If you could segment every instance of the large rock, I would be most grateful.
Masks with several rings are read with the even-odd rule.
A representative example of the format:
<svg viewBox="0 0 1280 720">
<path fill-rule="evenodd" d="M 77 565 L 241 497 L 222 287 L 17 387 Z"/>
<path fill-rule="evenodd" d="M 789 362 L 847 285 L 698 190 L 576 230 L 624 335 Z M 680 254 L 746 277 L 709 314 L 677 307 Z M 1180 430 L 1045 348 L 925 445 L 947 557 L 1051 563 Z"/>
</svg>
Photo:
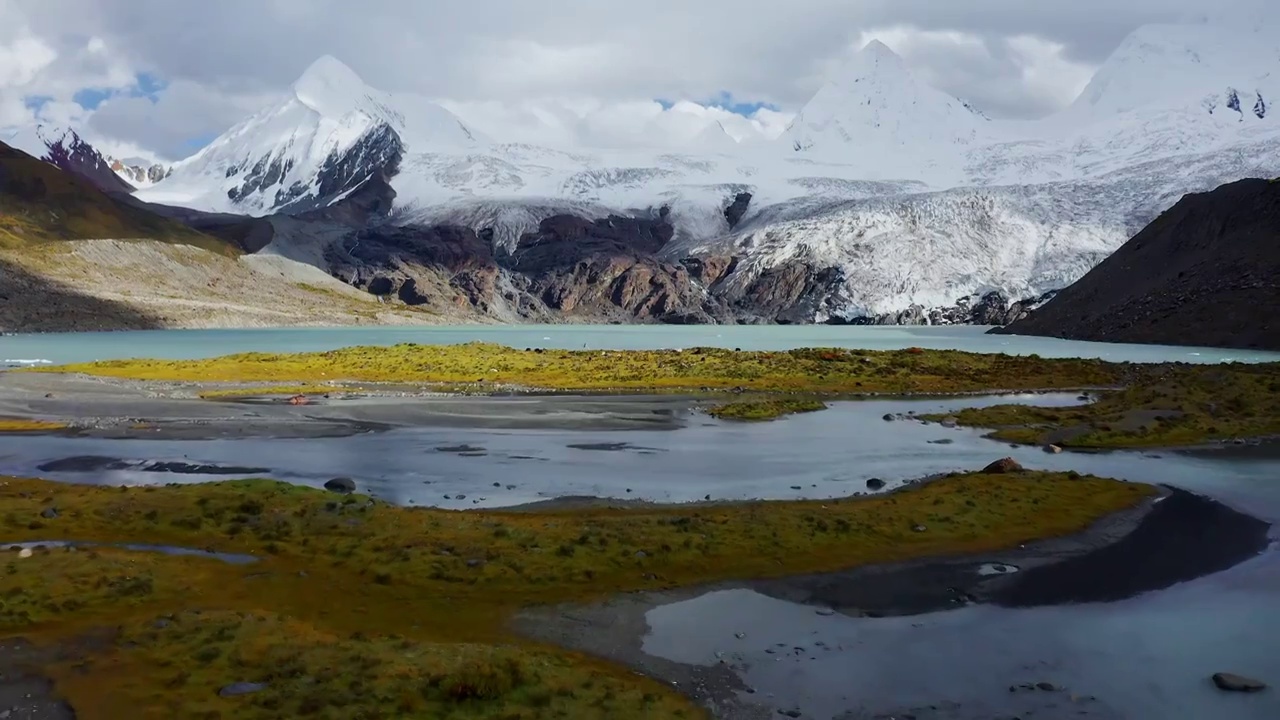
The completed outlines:
<svg viewBox="0 0 1280 720">
<path fill-rule="evenodd" d="M 341 477 L 331 479 L 324 484 L 324 488 L 329 491 L 341 494 L 350 494 L 356 492 L 356 483 L 350 478 Z"/>
<path fill-rule="evenodd" d="M 1217 673 L 1212 676 L 1213 683 L 1221 690 L 1233 692 L 1259 692 L 1265 690 L 1269 686 L 1261 681 L 1230 673 Z"/>
<path fill-rule="evenodd" d="M 1006 457 L 990 464 L 984 468 L 983 473 L 988 474 L 1003 474 L 1024 472 L 1025 468 L 1012 458 Z"/>
<path fill-rule="evenodd" d="M 730 229 L 735 229 L 749 208 L 751 201 L 753 197 L 751 193 L 746 192 L 742 192 L 735 195 L 733 202 L 724 210 L 724 215 L 728 224 Z"/>
<path fill-rule="evenodd" d="M 401 285 L 397 293 L 399 300 L 407 305 L 414 306 L 423 305 L 429 303 L 429 298 L 418 291 L 415 278 L 407 278 Z"/>
</svg>

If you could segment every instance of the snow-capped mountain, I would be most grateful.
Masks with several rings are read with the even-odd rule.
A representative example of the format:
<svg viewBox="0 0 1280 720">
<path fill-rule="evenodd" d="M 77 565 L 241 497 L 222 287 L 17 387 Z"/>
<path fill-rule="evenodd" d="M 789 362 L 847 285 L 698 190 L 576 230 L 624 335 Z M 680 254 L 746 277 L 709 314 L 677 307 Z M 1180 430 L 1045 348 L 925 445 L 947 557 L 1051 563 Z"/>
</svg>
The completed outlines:
<svg viewBox="0 0 1280 720">
<path fill-rule="evenodd" d="M 943 150 L 957 156 L 980 138 L 986 119 L 961 101 L 925 84 L 913 75 L 902 58 L 881 42 L 875 39 L 821 88 L 799 113 L 782 137 L 796 152 L 816 157 L 857 157 L 865 163 L 870 155 L 878 164 L 889 158 L 915 154 L 922 149 L 933 154 Z"/>
<path fill-rule="evenodd" d="M 256 214 L 307 209 L 328 204 L 353 190 L 372 175 L 371 167 L 393 171 L 407 149 L 461 152 L 483 140 L 445 108 L 415 96 L 393 96 L 370 88 L 347 66 L 327 55 L 314 62 L 280 101 L 229 130 L 194 156 L 175 165 L 170 177 L 148 194 L 148 200 L 185 204 L 193 207 L 235 210 Z"/>
<path fill-rule="evenodd" d="M 12 147 L 50 163 L 66 171 L 75 173 L 85 178 L 105 192 L 132 192 L 134 187 L 114 172 L 110 162 L 92 145 L 86 141 L 74 130 L 68 127 L 39 124 L 34 126 L 0 133 L 0 140 Z"/>
<path fill-rule="evenodd" d="M 869 45 L 822 87 L 777 142 L 737 143 L 713 125 L 697 136 L 692 150 L 567 150 L 484 139 L 447 111 L 425 100 L 375 91 L 332 57 L 318 60 L 279 103 L 250 118 L 174 169 L 172 176 L 139 194 L 145 200 L 261 215 L 324 207 L 376 177 L 389 178 L 397 224 L 466 224 L 508 249 L 550 215 L 570 213 L 591 219 L 663 211 L 675 233 L 661 253 L 672 261 L 695 254 L 737 257 L 726 286 L 747 287 L 786 262 L 830 270 L 839 277 L 838 290 L 810 304 L 813 320 L 891 314 L 915 305 L 949 305 L 960 298 L 995 290 L 1017 299 L 1056 290 L 1077 279 L 1182 195 L 1248 176 L 1280 176 L 1280 114 L 1269 107 L 1280 55 L 1265 28 L 1201 25 L 1141 27 L 1116 50 L 1073 106 L 1043 121 L 994 121 L 918 79 L 903 60 L 878 41 Z M 723 210 L 749 192 L 749 205 L 731 229 Z"/>
</svg>

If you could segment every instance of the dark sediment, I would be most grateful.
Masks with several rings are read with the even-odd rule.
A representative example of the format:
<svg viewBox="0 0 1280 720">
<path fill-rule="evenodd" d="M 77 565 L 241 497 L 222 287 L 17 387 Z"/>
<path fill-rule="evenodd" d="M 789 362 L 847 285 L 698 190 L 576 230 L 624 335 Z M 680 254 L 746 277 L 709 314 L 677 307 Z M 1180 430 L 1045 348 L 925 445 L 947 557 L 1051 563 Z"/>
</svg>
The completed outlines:
<svg viewBox="0 0 1280 720">
<path fill-rule="evenodd" d="M 1011 585 L 996 593 L 993 599 L 998 605 L 1019 607 L 1076 603 L 1116 601 L 1228 569 L 1262 552 L 1268 545 L 1269 524 L 1234 510 L 1218 502 L 1182 491 L 1175 491 L 1157 504 L 1138 527 L 1118 542 L 1081 556 L 1021 573 Z"/>
<path fill-rule="evenodd" d="M 135 470 L 144 472 L 207 475 L 238 475 L 265 474 L 271 472 L 270 468 L 226 466 L 168 461 L 134 462 L 115 458 L 96 456 L 75 456 L 52 461 L 39 465 L 38 469 L 44 472 L 93 472 L 119 470 Z"/>
</svg>

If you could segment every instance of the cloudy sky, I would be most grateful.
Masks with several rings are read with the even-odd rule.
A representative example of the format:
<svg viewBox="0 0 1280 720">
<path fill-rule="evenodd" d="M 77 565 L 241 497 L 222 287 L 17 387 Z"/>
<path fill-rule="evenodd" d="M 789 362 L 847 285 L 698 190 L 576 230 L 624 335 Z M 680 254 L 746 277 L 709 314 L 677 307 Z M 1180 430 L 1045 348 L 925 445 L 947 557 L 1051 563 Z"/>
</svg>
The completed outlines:
<svg viewBox="0 0 1280 720">
<path fill-rule="evenodd" d="M 734 137 L 776 134 L 846 56 L 873 38 L 887 43 L 931 84 L 972 102 L 992 117 L 1038 117 L 1067 105 L 1126 34 L 1141 24 L 1263 12 L 1274 0 L 653 0 L 644 3 L 616 0 L 369 0 L 0 0 L 0 128 L 44 120 L 75 123 L 113 154 L 182 158 L 280 94 L 318 55 L 338 56 L 375 88 L 416 92 L 435 98 L 493 137 L 516 140 L 617 143 L 657 130 L 682 138 L 718 119 Z"/>
</svg>

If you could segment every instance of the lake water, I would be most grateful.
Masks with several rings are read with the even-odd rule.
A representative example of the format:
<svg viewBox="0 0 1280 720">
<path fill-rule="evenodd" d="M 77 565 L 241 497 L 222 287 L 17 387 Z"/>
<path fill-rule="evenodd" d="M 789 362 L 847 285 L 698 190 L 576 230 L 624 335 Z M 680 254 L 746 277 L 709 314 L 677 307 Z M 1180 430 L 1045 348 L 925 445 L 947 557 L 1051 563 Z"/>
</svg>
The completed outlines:
<svg viewBox="0 0 1280 720">
<path fill-rule="evenodd" d="M 237 330 L 173 330 L 0 336 L 0 365 L 59 364 L 135 357 L 190 359 L 253 351 L 268 352 L 321 351 L 356 345 L 449 344 L 483 341 L 520 348 L 531 347 L 579 349 L 656 349 L 706 346 L 755 350 L 777 350 L 818 346 L 876 350 L 916 347 L 1052 357 L 1084 357 L 1133 362 L 1181 361 L 1186 362 L 1280 362 L 1280 353 L 1184 347 L 1078 342 L 1046 338 L 984 334 L 990 328 L 977 326 L 918 327 L 800 326 L 526 325 L 512 326 L 470 325 L 466 326 L 253 329 Z"/>
<path fill-rule="evenodd" d="M 268 469 L 271 477 L 318 488 L 335 475 L 354 479 L 361 490 L 398 504 L 459 509 L 508 506 L 567 496 L 587 496 L 672 502 L 712 499 L 782 499 L 839 497 L 866 490 L 866 480 L 880 477 L 889 490 L 908 480 L 942 472 L 979 469 L 999 457 L 1012 456 L 1028 467 L 1082 472 L 1152 483 L 1169 483 L 1212 496 L 1271 522 L 1280 522 L 1280 457 L 1191 456 L 1175 453 L 1048 454 L 1037 448 L 1014 448 L 982 438 L 983 431 L 881 419 L 884 414 L 945 412 L 960 408 L 1011 402 L 1062 406 L 1080 403 L 1074 394 L 1026 395 L 984 398 L 877 400 L 832 403 L 828 410 L 761 424 L 723 422 L 701 415 L 685 416 L 686 427 L 675 430 L 500 430 L 431 427 L 326 439 L 119 440 L 58 437 L 0 437 L 0 474 L 111 484 L 154 484 L 209 481 L 209 476 L 141 471 L 143 464 L 158 461 Z M 58 472 L 40 471 L 40 464 L 73 456 L 99 456 L 129 460 L 135 469 Z"/>
</svg>

